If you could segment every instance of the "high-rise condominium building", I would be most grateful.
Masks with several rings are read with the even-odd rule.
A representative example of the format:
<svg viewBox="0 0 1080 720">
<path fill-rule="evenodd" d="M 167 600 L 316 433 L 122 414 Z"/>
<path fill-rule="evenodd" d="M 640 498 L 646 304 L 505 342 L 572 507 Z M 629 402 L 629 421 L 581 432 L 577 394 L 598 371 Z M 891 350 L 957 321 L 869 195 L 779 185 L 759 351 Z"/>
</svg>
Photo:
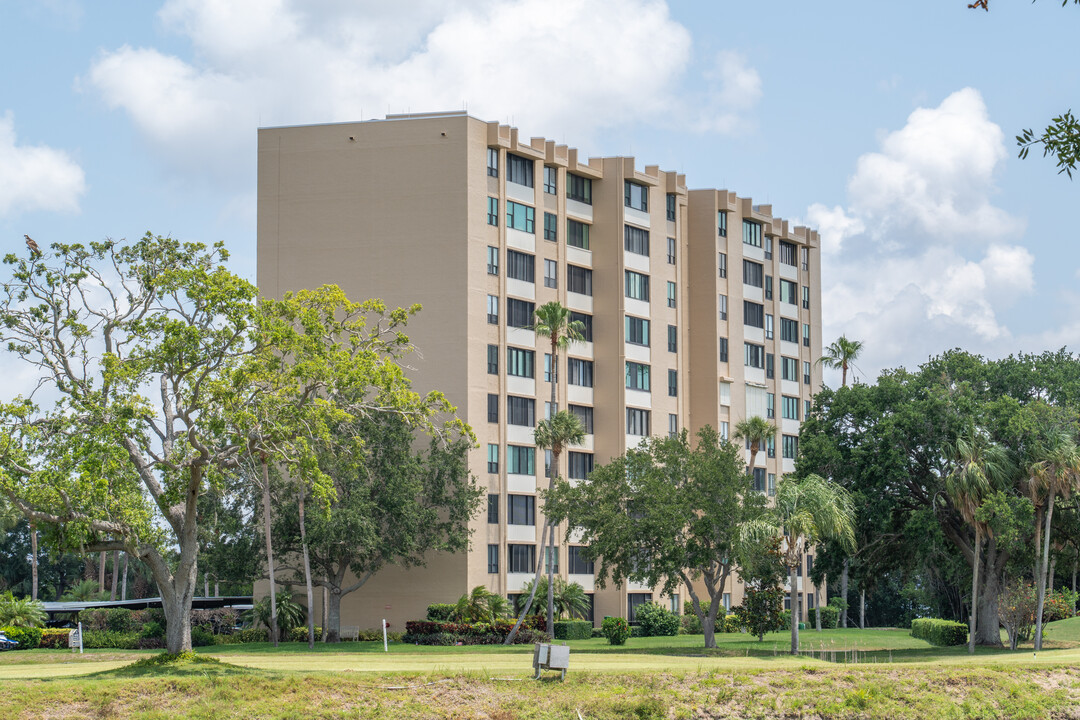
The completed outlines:
<svg viewBox="0 0 1080 720">
<path fill-rule="evenodd" d="M 533 425 L 551 412 L 549 380 L 557 378 L 557 404 L 579 415 L 587 431 L 586 443 L 563 454 L 559 473 L 573 481 L 584 481 L 592 468 L 631 449 L 645 437 L 711 425 L 727 436 L 747 416 L 760 415 L 776 423 L 776 438 L 754 458 L 755 486 L 762 493 L 773 494 L 778 476 L 793 470 L 801 422 L 822 379 L 815 361 L 821 352 L 819 239 L 817 233 L 772 216 L 772 210 L 724 190 L 687 190 L 684 176 L 652 166 L 637 170 L 633 157 L 580 158 L 577 150 L 540 138 L 523 141 L 516 129 L 457 113 L 389 116 L 381 121 L 260 129 L 258 149 L 258 285 L 267 297 L 334 282 L 355 300 L 378 296 L 393 306 L 420 302 L 424 309 L 409 324 L 409 335 L 423 354 L 410 360 L 418 390 L 442 389 L 479 438 L 470 467 L 489 497 L 474 521 L 471 551 L 433 558 L 423 569 L 387 568 L 342 602 L 343 624 L 376 627 L 381 617 L 401 628 L 405 620 L 422 618 L 429 602 L 451 602 L 477 584 L 511 597 L 533 576 L 544 519 L 536 491 L 544 482 L 546 457 L 533 446 Z M 599 587 L 574 535 L 558 529 L 556 572 L 583 585 L 593 602 L 592 617 L 633 616 L 637 605 L 650 599 L 677 607 L 685 593 L 663 598 L 652 588 L 630 582 Z M 585 326 L 585 341 L 573 344 L 555 364 L 546 341 L 529 329 L 535 307 L 557 299 Z M 742 589 L 733 577 L 729 603 L 739 603 Z M 798 594 L 813 602 L 809 583 Z"/>
</svg>

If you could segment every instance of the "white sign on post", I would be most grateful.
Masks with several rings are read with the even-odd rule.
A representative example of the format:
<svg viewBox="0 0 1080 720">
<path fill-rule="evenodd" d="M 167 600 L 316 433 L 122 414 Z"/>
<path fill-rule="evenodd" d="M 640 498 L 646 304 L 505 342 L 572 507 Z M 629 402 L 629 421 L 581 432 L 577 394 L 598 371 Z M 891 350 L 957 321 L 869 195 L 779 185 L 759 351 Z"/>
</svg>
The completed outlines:
<svg viewBox="0 0 1080 720">
<path fill-rule="evenodd" d="M 387 637 L 387 627 L 388 625 L 385 619 L 382 620 L 383 630 L 384 648 L 384 652 L 388 652 Z"/>
<path fill-rule="evenodd" d="M 75 648 L 78 648 L 79 652 L 83 653 L 82 627 L 80 622 L 77 629 L 70 631 L 69 636 L 69 646 L 74 652 Z"/>
</svg>

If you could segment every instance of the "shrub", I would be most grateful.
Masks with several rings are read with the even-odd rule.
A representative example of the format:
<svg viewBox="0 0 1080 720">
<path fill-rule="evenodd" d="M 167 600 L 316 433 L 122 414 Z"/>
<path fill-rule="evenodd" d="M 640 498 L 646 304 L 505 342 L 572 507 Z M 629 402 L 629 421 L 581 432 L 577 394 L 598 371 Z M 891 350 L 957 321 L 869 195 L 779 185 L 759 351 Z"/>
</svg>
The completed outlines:
<svg viewBox="0 0 1080 720">
<path fill-rule="evenodd" d="M 1075 615 L 1074 604 L 1071 598 L 1067 596 L 1066 592 L 1060 591 L 1054 591 L 1046 594 L 1044 602 L 1043 615 L 1043 622 L 1046 623 L 1073 617 Z M 1070 591 L 1067 595 L 1071 595 Z"/>
<path fill-rule="evenodd" d="M 7 626 L 0 629 L 9 640 L 19 643 L 16 649 L 22 650 L 39 648 L 43 633 L 41 629 L 37 627 L 17 627 Z"/>
<path fill-rule="evenodd" d="M 69 637 L 72 630 L 65 628 L 60 629 L 44 629 L 39 647 L 51 649 L 63 649 L 68 647 Z"/>
<path fill-rule="evenodd" d="M 565 640 L 587 639 L 592 637 L 593 623 L 589 621 L 579 620 L 571 620 L 567 621 L 558 621 L 554 623 L 554 639 Z"/>
<path fill-rule="evenodd" d="M 233 632 L 239 620 L 239 612 L 231 608 L 216 608 L 210 609 L 192 610 L 191 615 L 191 625 L 207 626 L 213 634 L 229 634 Z"/>
<path fill-rule="evenodd" d="M 777 628 L 777 631 L 784 629 L 785 630 L 790 629 L 791 623 L 791 610 L 784 610 L 781 614 L 781 621 L 780 628 Z"/>
<path fill-rule="evenodd" d="M 140 640 L 139 633 L 125 633 L 103 630 L 88 629 L 84 627 L 83 636 L 83 647 L 90 649 L 138 649 Z"/>
<path fill-rule="evenodd" d="M 778 587 L 771 587 L 763 590 L 747 588 L 743 603 L 732 609 L 738 618 L 740 627 L 746 628 L 749 633 L 763 640 L 765 634 L 785 629 L 783 618 L 783 605 L 784 591 Z"/>
<path fill-rule="evenodd" d="M 150 621 L 142 625 L 140 632 L 140 636 L 143 638 L 163 638 L 165 635 L 165 626 L 157 621 Z"/>
<path fill-rule="evenodd" d="M 642 636 L 677 636 L 680 625 L 679 617 L 659 604 L 649 602 L 637 608 L 636 617 L 638 624 L 641 629 Z"/>
<path fill-rule="evenodd" d="M 407 621 L 405 634 L 401 638 L 402 642 L 414 644 L 445 644 L 442 637 L 436 642 L 430 641 L 429 636 L 436 635 L 450 635 L 454 641 L 467 645 L 496 644 L 503 642 L 515 623 L 505 619 L 499 619 L 492 623 L 464 623 L 425 621 Z M 543 617 L 528 616 L 515 639 L 515 644 L 523 644 L 548 641 L 548 637 L 544 629 L 546 623 Z M 377 638 L 381 640 L 381 632 Z"/>
<path fill-rule="evenodd" d="M 140 624 L 136 622 L 133 612 L 131 610 L 122 608 L 113 608 L 105 611 L 105 629 L 117 632 L 134 632 L 140 630 Z"/>
<path fill-rule="evenodd" d="M 822 629 L 834 629 L 838 626 L 840 614 L 840 609 L 830 605 L 828 606 L 822 606 L 820 609 Z"/>
<path fill-rule="evenodd" d="M 683 634 L 703 634 L 703 629 L 701 620 L 692 611 L 688 614 L 684 614 L 680 619 L 680 632 Z"/>
<path fill-rule="evenodd" d="M 426 619 L 430 621 L 445 622 L 450 620 L 456 609 L 456 605 L 452 603 L 434 603 L 427 606 Z"/>
<path fill-rule="evenodd" d="M 215 636 L 215 644 L 240 644 L 247 643 L 268 642 L 268 630 L 265 628 L 248 628 L 225 635 L 221 635 Z"/>
<path fill-rule="evenodd" d="M 623 645 L 631 635 L 630 625 L 625 618 L 608 616 L 604 618 L 601 627 L 602 632 L 604 636 L 608 641 L 610 645 Z"/>
<path fill-rule="evenodd" d="M 736 633 L 740 632 L 741 628 L 739 621 L 738 616 L 734 614 L 728 614 L 723 619 L 722 632 L 727 633 Z M 718 617 L 718 626 L 720 623 Z"/>
<path fill-rule="evenodd" d="M 911 635 L 916 638 L 925 640 L 933 645 L 940 646 L 953 646 L 966 644 L 968 640 L 968 626 L 962 623 L 940 619 L 928 618 L 920 618 L 912 621 Z"/>
<path fill-rule="evenodd" d="M 39 628 L 44 626 L 46 618 L 43 603 L 32 600 L 28 597 L 19 598 L 14 597 L 11 592 L 0 593 L 0 626 L 9 627 L 30 627 Z"/>
<path fill-rule="evenodd" d="M 292 629 L 287 636 L 287 640 L 291 642 L 302 642 L 306 643 L 308 639 L 308 628 L 306 625 L 298 627 Z M 314 636 L 318 642 L 323 629 L 319 626 L 314 626 Z M 362 631 L 360 640 L 366 639 Z M 381 641 L 381 634 L 379 638 Z"/>
<path fill-rule="evenodd" d="M 213 634 L 207 626 L 196 626 L 191 628 L 191 642 L 193 647 L 211 646 L 215 644 L 215 639 Z"/>
</svg>

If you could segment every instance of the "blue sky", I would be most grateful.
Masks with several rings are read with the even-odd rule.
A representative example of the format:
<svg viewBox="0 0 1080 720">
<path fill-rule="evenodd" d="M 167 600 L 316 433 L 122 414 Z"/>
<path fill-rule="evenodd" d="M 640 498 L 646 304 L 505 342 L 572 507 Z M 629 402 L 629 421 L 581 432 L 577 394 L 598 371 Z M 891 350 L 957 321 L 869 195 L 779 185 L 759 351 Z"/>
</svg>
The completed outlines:
<svg viewBox="0 0 1080 720">
<path fill-rule="evenodd" d="M 1080 99 L 1080 60 L 1075 46 L 1080 9 L 1053 1 L 991 0 L 989 13 L 967 10 L 965 0 L 731 3 L 639 0 L 472 0 L 387 3 L 383 0 L 97 0 L 0 0 L 0 252 L 23 251 L 23 232 L 42 244 L 140 236 L 147 230 L 184 239 L 227 242 L 237 271 L 254 280 L 256 127 L 268 125 L 370 119 L 391 112 L 461 109 L 575 146 L 587 155 L 633 154 L 640 162 L 686 173 L 691 187 L 722 187 L 773 205 L 775 214 L 810 224 L 823 232 L 823 308 L 826 343 L 843 332 L 866 342 L 863 377 L 961 345 L 993 356 L 1079 345 L 1077 224 L 1071 213 L 1080 189 L 1040 156 L 1019 161 L 1012 138 L 1024 127 L 1040 127 Z"/>
</svg>

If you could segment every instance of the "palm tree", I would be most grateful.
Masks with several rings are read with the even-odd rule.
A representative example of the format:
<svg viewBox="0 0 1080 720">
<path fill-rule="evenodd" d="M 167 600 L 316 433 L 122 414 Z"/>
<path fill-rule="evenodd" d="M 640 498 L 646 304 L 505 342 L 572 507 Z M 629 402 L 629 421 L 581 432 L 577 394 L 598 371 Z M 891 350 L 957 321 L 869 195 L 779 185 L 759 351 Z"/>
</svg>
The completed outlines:
<svg viewBox="0 0 1080 720">
<path fill-rule="evenodd" d="M 978 587 L 981 559 L 981 547 L 984 537 L 989 538 L 993 535 L 992 527 L 978 516 L 978 511 L 986 497 L 995 489 L 1004 485 L 1013 471 L 1007 452 L 1002 447 L 989 443 L 984 435 L 973 432 L 968 438 L 959 437 L 956 442 L 954 454 L 957 460 L 957 467 L 946 479 L 946 491 L 954 505 L 965 521 L 975 527 L 975 540 L 973 558 L 972 598 L 969 622 L 969 653 L 974 653 L 978 599 Z"/>
<path fill-rule="evenodd" d="M 515 612 L 520 612 L 525 606 L 524 594 L 532 591 L 535 584 L 537 594 L 546 594 L 549 585 L 553 587 L 555 618 L 560 619 L 564 617 L 584 617 L 588 611 L 589 607 L 588 595 L 579 583 L 569 583 L 561 577 L 554 577 L 553 583 L 548 583 L 548 578 L 542 576 L 538 582 L 528 581 L 522 587 L 523 594 L 516 598 Z"/>
<path fill-rule="evenodd" d="M 846 489 L 817 475 L 812 474 L 802 479 L 786 477 L 779 484 L 773 511 L 777 526 L 783 528 L 787 536 L 784 551 L 784 561 L 789 573 L 791 605 L 791 655 L 798 652 L 799 595 L 797 584 L 796 568 L 801 568 L 805 549 L 825 540 L 834 540 L 849 550 L 854 548 L 855 513 L 851 496 Z"/>
<path fill-rule="evenodd" d="M 736 424 L 734 432 L 735 437 L 749 442 L 751 456 L 748 468 L 751 476 L 756 466 L 757 454 L 767 443 L 770 438 L 774 437 L 776 430 L 775 426 L 760 416 L 753 416 Z"/>
<path fill-rule="evenodd" d="M 1045 601 L 1051 525 L 1055 501 L 1058 495 L 1067 498 L 1078 485 L 1080 478 L 1080 451 L 1070 437 L 1064 432 L 1054 432 L 1037 451 L 1036 460 L 1029 466 L 1026 487 L 1027 494 L 1031 497 L 1036 494 L 1040 496 L 1036 505 L 1036 572 L 1037 594 L 1036 628 L 1033 648 L 1037 651 L 1042 649 L 1043 612 Z"/>
</svg>

